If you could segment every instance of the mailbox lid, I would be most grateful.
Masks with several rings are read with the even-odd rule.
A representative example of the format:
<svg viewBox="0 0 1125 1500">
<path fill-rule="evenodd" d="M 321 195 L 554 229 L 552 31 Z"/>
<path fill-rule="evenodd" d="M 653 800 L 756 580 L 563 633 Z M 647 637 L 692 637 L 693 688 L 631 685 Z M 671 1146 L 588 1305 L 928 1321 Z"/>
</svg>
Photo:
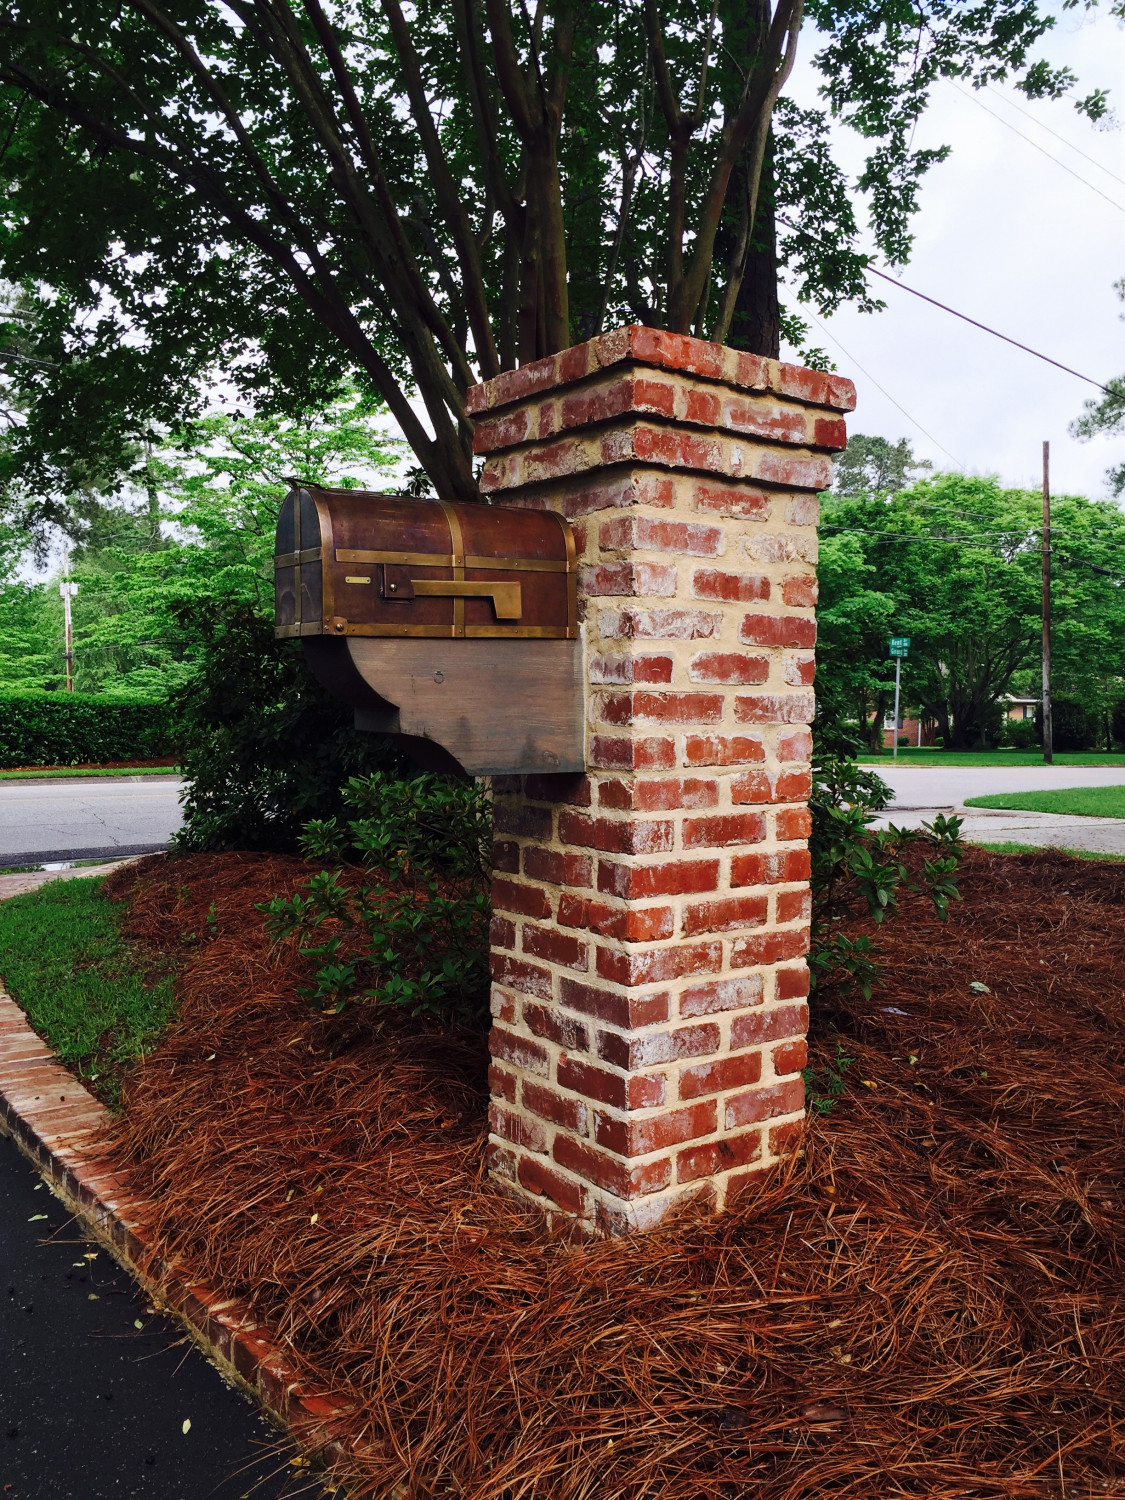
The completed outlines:
<svg viewBox="0 0 1125 1500">
<path fill-rule="evenodd" d="M 396 496 L 357 490 L 333 490 L 304 486 L 289 493 L 279 517 L 276 558 L 276 631 L 278 635 L 334 635 L 575 638 L 577 634 L 576 553 L 569 523 L 554 513 Z"/>
</svg>

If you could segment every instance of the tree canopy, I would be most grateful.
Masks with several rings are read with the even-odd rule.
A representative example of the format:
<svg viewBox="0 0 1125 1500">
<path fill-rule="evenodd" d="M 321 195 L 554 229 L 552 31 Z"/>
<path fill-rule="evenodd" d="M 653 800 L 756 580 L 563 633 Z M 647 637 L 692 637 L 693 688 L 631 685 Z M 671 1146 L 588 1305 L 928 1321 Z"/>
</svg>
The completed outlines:
<svg viewBox="0 0 1125 1500">
<path fill-rule="evenodd" d="M 2 364 L 22 401 L 6 451 L 9 485 L 21 476 L 38 495 L 74 488 L 76 473 L 111 472 L 121 453 L 197 411 L 201 387 L 219 378 L 265 411 L 296 412 L 322 403 L 350 378 L 387 404 L 432 481 L 449 495 L 475 498 L 466 386 L 628 320 L 778 352 L 777 265 L 798 295 L 828 312 L 845 298 L 870 307 L 856 205 L 863 200 L 875 250 L 892 263 L 906 259 L 921 178 L 945 151 L 913 149 L 913 129 L 937 79 L 1012 83 L 1031 98 L 1069 93 L 1077 80 L 1034 55 L 1055 16 L 1032 0 L 837 3 L 829 0 L 538 0 L 534 8 L 499 0 L 179 0 L 169 9 L 152 0 L 12 0 L 0 16 L 0 152 L 6 191 L 0 269 L 22 298 L 0 321 Z M 823 81 L 821 105 L 804 109 L 782 94 L 803 35 Z M 831 121 L 847 121 L 868 143 L 866 166 L 853 184 L 830 153 Z M 1107 108 L 1100 91 L 1075 102 L 1094 119 Z"/>
<path fill-rule="evenodd" d="M 912 645 L 902 673 L 904 699 L 935 722 L 946 746 L 973 749 L 991 733 L 1000 697 L 1014 691 L 1036 696 L 1040 645 L 1041 495 L 1003 487 L 994 479 L 941 474 L 893 493 L 872 491 L 828 497 L 824 506 L 817 684 L 822 713 L 864 726 L 872 714 L 881 740 L 881 722 L 890 702 L 894 673 L 886 655 L 889 635 L 909 635 Z M 1056 495 L 1052 502 L 1052 651 L 1056 689 L 1079 698 L 1092 710 L 1107 710 L 1125 697 L 1125 516 L 1114 502 Z"/>
</svg>

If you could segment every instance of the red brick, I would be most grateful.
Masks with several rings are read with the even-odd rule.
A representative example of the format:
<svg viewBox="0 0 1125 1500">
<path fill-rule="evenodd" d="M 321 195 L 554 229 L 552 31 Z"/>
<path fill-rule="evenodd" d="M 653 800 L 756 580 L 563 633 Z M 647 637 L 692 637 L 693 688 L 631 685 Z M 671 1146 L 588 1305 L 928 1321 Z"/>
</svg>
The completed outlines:
<svg viewBox="0 0 1125 1500">
<path fill-rule="evenodd" d="M 811 771 L 807 769 L 782 771 L 777 777 L 774 786 L 774 800 L 778 802 L 789 801 L 807 801 L 811 793 Z"/>
<path fill-rule="evenodd" d="M 493 985 L 490 991 L 490 1012 L 493 1019 L 507 1025 L 515 1025 L 517 1018 L 517 1003 L 516 998 L 497 986 Z"/>
<path fill-rule="evenodd" d="M 550 999 L 552 995 L 552 977 L 550 971 L 513 958 L 501 952 L 493 952 L 491 956 L 491 967 L 492 977 L 496 982 L 520 993 L 535 996 L 542 999 Z"/>
<path fill-rule="evenodd" d="M 816 662 L 813 656 L 794 656 L 786 656 L 783 665 L 782 676 L 785 683 L 790 686 L 811 686 L 815 680 L 816 670 Z"/>
<path fill-rule="evenodd" d="M 685 741 L 684 765 L 727 765 L 761 761 L 765 759 L 764 745 L 760 738 L 752 736 L 688 735 Z"/>
<path fill-rule="evenodd" d="M 498 832 L 543 841 L 550 839 L 552 832 L 552 814 L 549 808 L 535 806 L 522 802 L 500 798 L 493 805 L 493 827 Z"/>
<path fill-rule="evenodd" d="M 589 681 L 596 685 L 629 685 L 635 683 L 671 683 L 674 663 L 670 656 L 650 656 L 628 657 L 594 656 L 589 663 Z"/>
<path fill-rule="evenodd" d="M 694 639 L 710 637 L 722 626 L 722 615 L 698 609 L 643 609 L 635 607 L 626 607 L 616 611 L 603 610 L 599 616 L 599 627 L 603 636 L 630 639 Z"/>
<path fill-rule="evenodd" d="M 722 718 L 724 703 L 723 695 L 716 694 L 680 692 L 672 693 L 656 693 L 644 691 L 606 695 L 600 705 L 599 716 L 602 721 L 613 725 L 625 725 L 644 721 L 694 724 L 716 722 Z"/>
<path fill-rule="evenodd" d="M 523 1157 L 519 1161 L 517 1170 L 519 1183 L 532 1194 L 550 1199 L 562 1210 L 577 1215 L 581 1215 L 585 1202 L 586 1194 L 583 1187 L 534 1158 Z"/>
<path fill-rule="evenodd" d="M 634 819 L 613 820 L 570 811 L 562 811 L 559 816 L 559 839 L 565 843 L 617 853 L 644 854 L 667 852 L 673 847 L 674 824 L 666 820 L 641 821 Z"/>
<path fill-rule="evenodd" d="M 689 665 L 689 678 L 695 682 L 713 682 L 738 685 L 751 685 L 763 683 L 768 679 L 770 667 L 769 658 L 738 653 L 709 652 L 695 656 Z"/>
<path fill-rule="evenodd" d="M 737 1049 L 760 1046 L 775 1041 L 803 1037 L 807 1031 L 809 1015 L 807 1004 L 799 1003 L 760 1009 L 752 1013 L 737 1017 L 732 1021 L 731 1036 L 731 1047 Z"/>
<path fill-rule="evenodd" d="M 721 1093 L 758 1082 L 762 1072 L 762 1054 L 752 1050 L 682 1069 L 679 1080 L 679 1095 L 682 1101 Z"/>
<path fill-rule="evenodd" d="M 489 1042 L 491 1057 L 509 1063 L 524 1071 L 546 1076 L 549 1068 L 549 1053 L 537 1043 L 494 1025 L 490 1031 Z"/>
<path fill-rule="evenodd" d="M 812 647 L 816 642 L 816 623 L 814 619 L 800 616 L 762 615 L 745 615 L 739 630 L 739 640 L 749 644 L 778 647 Z"/>
<path fill-rule="evenodd" d="M 599 537 L 601 547 L 606 550 L 645 550 L 675 552 L 701 556 L 715 556 L 722 550 L 723 534 L 721 528 L 695 523 L 687 523 L 637 516 L 627 516 L 614 519 L 601 525 Z"/>
<path fill-rule="evenodd" d="M 661 811 L 682 808 L 698 808 L 715 806 L 718 802 L 718 782 L 713 778 L 684 778 L 669 777 L 656 780 L 622 780 L 602 781 L 599 786 L 599 804 L 622 810 Z"/>
<path fill-rule="evenodd" d="M 793 498 L 786 505 L 786 520 L 788 524 L 814 526 L 819 523 L 820 508 L 817 496 L 809 495 Z M 816 484 L 813 488 L 828 488 L 827 484 Z"/>
<path fill-rule="evenodd" d="M 676 1166 L 677 1182 L 684 1183 L 746 1165 L 761 1157 L 761 1131 L 750 1130 L 726 1136 L 718 1140 L 687 1148 L 676 1154 Z"/>
<path fill-rule="evenodd" d="M 499 1096 L 511 1102 L 515 1102 L 517 1086 L 517 1075 L 513 1074 L 493 1063 L 488 1070 L 488 1079 L 490 1092 L 494 1097 Z"/>
<path fill-rule="evenodd" d="M 537 1005 L 532 1002 L 525 1002 L 522 1014 L 524 1023 L 534 1035 L 545 1038 L 570 1051 L 587 1051 L 589 1045 L 587 1029 L 585 1025 L 555 1008 Z"/>
<path fill-rule="evenodd" d="M 768 1148 L 771 1154 L 780 1158 L 791 1154 L 798 1149 L 804 1133 L 804 1120 L 771 1127 L 768 1133 Z"/>
<path fill-rule="evenodd" d="M 815 422 L 813 442 L 815 446 L 838 450 L 846 447 L 846 424 L 841 417 L 818 417 Z"/>
<path fill-rule="evenodd" d="M 717 1127 L 717 1105 L 714 1099 L 705 1099 L 680 1110 L 670 1110 L 645 1119 L 621 1119 L 597 1113 L 595 1117 L 595 1137 L 599 1144 L 626 1157 L 634 1157 L 670 1147 L 695 1138 L 713 1133 Z"/>
<path fill-rule="evenodd" d="M 554 929 L 525 924 L 522 933 L 522 947 L 524 952 L 530 956 L 576 970 L 585 971 L 588 967 L 588 949 L 587 944 L 567 934 L 561 933 Z"/>
<path fill-rule="evenodd" d="M 777 933 L 757 934 L 736 940 L 732 945 L 731 962 L 733 967 L 748 967 L 805 957 L 809 946 L 809 932 L 806 928 Z"/>
<path fill-rule="evenodd" d="M 756 694 L 737 697 L 735 701 L 735 720 L 741 723 L 786 723 L 809 724 L 814 716 L 815 704 L 811 694 L 797 692 L 786 694 Z"/>
<path fill-rule="evenodd" d="M 543 1154 L 547 1149 L 547 1133 L 543 1126 L 527 1118 L 517 1111 L 509 1110 L 494 1101 L 489 1106 L 489 1123 L 493 1133 L 514 1144 Z"/>
<path fill-rule="evenodd" d="M 561 1095 L 544 1085 L 525 1080 L 522 1089 L 522 1102 L 525 1107 L 541 1117 L 554 1123 L 582 1134 L 586 1132 L 587 1106 L 581 1101 Z"/>
<path fill-rule="evenodd" d="M 645 1034 L 639 1037 L 628 1037 L 615 1032 L 597 1031 L 597 1052 L 604 1060 L 624 1069 L 631 1070 L 677 1060 L 686 1057 L 705 1056 L 716 1051 L 721 1044 L 721 1034 L 717 1025 L 708 1023 L 680 1027 L 675 1030 Z"/>
<path fill-rule="evenodd" d="M 598 889 L 604 893 L 628 900 L 636 900 L 654 897 L 699 893 L 716 890 L 718 885 L 719 863 L 717 859 L 671 860 L 664 863 L 640 866 L 628 866 L 600 860 L 598 871 Z"/>
<path fill-rule="evenodd" d="M 783 732 L 778 736 L 777 747 L 778 760 L 784 762 L 806 762 L 810 760 L 812 752 L 812 735 L 807 729 Z"/>
<path fill-rule="evenodd" d="M 807 1065 L 807 1043 L 803 1038 L 786 1043 L 772 1050 L 772 1061 L 775 1074 L 781 1076 L 800 1072 Z"/>
<path fill-rule="evenodd" d="M 514 922 L 495 913 L 490 920 L 490 946 L 495 949 L 514 949 L 516 945 L 516 926 Z"/>
<path fill-rule="evenodd" d="M 782 598 L 784 605 L 792 607 L 813 607 L 817 604 L 818 592 L 816 577 L 809 575 L 792 575 L 784 580 L 782 588 Z"/>
<path fill-rule="evenodd" d="M 780 809 L 776 815 L 776 836 L 779 841 L 794 839 L 807 839 L 811 832 L 811 815 L 806 807 L 792 807 Z"/>
<path fill-rule="evenodd" d="M 512 840 L 494 840 L 492 848 L 492 866 L 494 870 L 503 873 L 518 873 L 519 867 L 519 845 Z"/>
<path fill-rule="evenodd" d="M 564 1006 L 625 1029 L 637 1029 L 666 1022 L 669 1018 L 669 999 L 666 993 L 644 996 L 620 994 L 608 989 L 565 977 L 560 978 L 560 999 Z"/>
<path fill-rule="evenodd" d="M 591 802 L 591 787 L 589 779 L 581 773 L 553 773 L 549 774 L 530 774 L 519 778 L 521 792 L 531 800 L 576 806 L 589 806 Z"/>
<path fill-rule="evenodd" d="M 804 1082 L 799 1076 L 793 1079 L 757 1088 L 731 1098 L 727 1101 L 725 1109 L 725 1129 L 732 1130 L 744 1125 L 756 1123 L 781 1115 L 793 1113 L 802 1109 L 804 1104 Z"/>
<path fill-rule="evenodd" d="M 713 427 L 720 425 L 722 413 L 722 404 L 718 395 L 711 391 L 688 388 L 685 406 L 684 419 L 690 422 Z"/>
<path fill-rule="evenodd" d="M 609 596 L 654 597 L 674 597 L 678 587 L 676 566 L 669 564 L 657 564 L 646 562 L 622 562 L 584 566 L 579 569 L 579 586 L 584 596 L 591 598 Z"/>
<path fill-rule="evenodd" d="M 607 1070 L 565 1055 L 557 1063 L 556 1080 L 560 1088 L 567 1089 L 586 1098 L 626 1110 L 647 1108 L 662 1105 L 665 1097 L 665 1085 L 663 1075 L 651 1076 L 640 1074 L 628 1076 Z"/>
<path fill-rule="evenodd" d="M 730 573 L 714 569 L 697 569 L 692 576 L 692 589 L 694 597 L 732 602 L 748 602 L 756 600 L 767 600 L 770 596 L 770 581 L 763 575 Z"/>
<path fill-rule="evenodd" d="M 585 888 L 591 887 L 593 876 L 593 862 L 589 856 L 563 853 L 534 846 L 526 846 L 523 852 L 523 872 L 530 878 L 562 886 Z"/>
<path fill-rule="evenodd" d="M 759 976 L 753 975 L 719 980 L 684 990 L 679 999 L 679 1015 L 686 1018 L 761 1005 L 763 993 L 763 982 Z"/>
<path fill-rule="evenodd" d="M 797 966 L 777 969 L 775 976 L 776 995 L 780 999 L 792 998 L 808 995 L 810 988 L 810 977 L 807 965 L 801 964 Z"/>
<path fill-rule="evenodd" d="M 644 952 L 597 948 L 596 969 L 602 977 L 624 986 L 632 987 L 682 978 L 692 974 L 715 972 L 722 967 L 721 943 L 716 942 L 690 945 L 683 944 Z"/>
<path fill-rule="evenodd" d="M 649 942 L 671 937 L 674 930 L 674 913 L 672 907 L 664 906 L 639 908 L 614 906 L 589 898 L 572 896 L 565 892 L 560 900 L 558 922 L 562 925 L 590 930 L 600 935 L 628 942 Z"/>
<path fill-rule="evenodd" d="M 752 771 L 735 776 L 730 782 L 731 800 L 734 805 L 755 804 L 765 804 L 773 801 L 773 783 L 768 773 L 761 771 Z"/>
<path fill-rule="evenodd" d="M 644 738 L 616 738 L 598 735 L 592 737 L 590 742 L 589 763 L 593 768 L 626 770 L 630 769 L 643 770 L 670 769 L 675 763 L 675 740 L 656 737 Z"/>
<path fill-rule="evenodd" d="M 513 881 L 493 877 L 491 889 L 493 907 L 505 911 L 540 919 L 551 916 L 551 906 L 546 894 L 538 888 Z"/>
<path fill-rule="evenodd" d="M 731 885 L 737 887 L 741 886 L 795 882 L 809 879 L 811 865 L 810 854 L 806 848 L 762 854 L 758 853 L 731 856 Z"/>
<path fill-rule="evenodd" d="M 568 1136 L 559 1135 L 555 1141 L 553 1154 L 559 1163 L 592 1183 L 609 1191 L 622 1198 L 632 1198 L 656 1191 L 667 1185 L 671 1178 L 671 1163 L 669 1157 L 630 1167 Z"/>
<path fill-rule="evenodd" d="M 759 842 L 765 837 L 765 819 L 761 813 L 737 813 L 698 818 L 685 818 L 683 825 L 683 842 L 685 848 L 714 847 Z"/>
<path fill-rule="evenodd" d="M 768 911 L 768 898 L 764 896 L 742 896 L 695 904 L 685 907 L 683 914 L 682 931 L 685 938 L 705 932 L 725 932 L 759 925 L 766 920 Z"/>
<path fill-rule="evenodd" d="M 777 898 L 777 914 L 776 919 L 780 924 L 798 920 L 808 921 L 811 915 L 811 893 L 807 890 L 779 892 Z"/>
<path fill-rule="evenodd" d="M 765 520 L 769 518 L 771 511 L 772 496 L 760 490 L 735 484 L 724 484 L 704 481 L 696 484 L 693 496 L 694 507 L 697 512 L 712 513 L 726 517 Z"/>
</svg>

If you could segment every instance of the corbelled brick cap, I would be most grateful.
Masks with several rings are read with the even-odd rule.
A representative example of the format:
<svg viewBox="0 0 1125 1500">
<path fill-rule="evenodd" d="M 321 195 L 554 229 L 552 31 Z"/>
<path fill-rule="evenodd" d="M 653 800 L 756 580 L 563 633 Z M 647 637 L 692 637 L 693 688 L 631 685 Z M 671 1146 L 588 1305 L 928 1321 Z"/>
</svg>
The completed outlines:
<svg viewBox="0 0 1125 1500">
<path fill-rule="evenodd" d="M 515 1190 L 600 1233 L 652 1225 L 683 1198 L 703 1196 L 720 1208 L 790 1150 L 802 1118 L 810 896 L 808 850 L 817 500 L 846 437 L 841 413 L 855 404 L 851 382 L 682 337 L 631 326 L 498 377 L 470 393 L 484 490 L 502 503 L 558 509 L 575 524 L 587 677 L 587 776 L 502 778 L 495 782 L 491 1171 Z"/>
</svg>

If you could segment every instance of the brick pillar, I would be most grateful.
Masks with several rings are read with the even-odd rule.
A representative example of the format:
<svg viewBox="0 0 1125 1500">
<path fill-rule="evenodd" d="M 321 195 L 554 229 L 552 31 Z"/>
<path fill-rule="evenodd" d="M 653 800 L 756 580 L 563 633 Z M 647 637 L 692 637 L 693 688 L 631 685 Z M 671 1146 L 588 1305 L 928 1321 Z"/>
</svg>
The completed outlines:
<svg viewBox="0 0 1125 1500">
<path fill-rule="evenodd" d="M 490 1168 L 515 1189 L 603 1234 L 652 1225 L 684 1196 L 703 1194 L 719 1209 L 785 1153 L 802 1119 L 807 1006 L 809 725 L 813 712 L 817 493 L 831 482 L 830 452 L 842 448 L 855 391 L 844 379 L 634 325 L 498 377 L 470 393 L 484 491 L 500 503 L 559 509 L 577 529 L 587 688 L 587 775 L 496 780 Z"/>
</svg>

